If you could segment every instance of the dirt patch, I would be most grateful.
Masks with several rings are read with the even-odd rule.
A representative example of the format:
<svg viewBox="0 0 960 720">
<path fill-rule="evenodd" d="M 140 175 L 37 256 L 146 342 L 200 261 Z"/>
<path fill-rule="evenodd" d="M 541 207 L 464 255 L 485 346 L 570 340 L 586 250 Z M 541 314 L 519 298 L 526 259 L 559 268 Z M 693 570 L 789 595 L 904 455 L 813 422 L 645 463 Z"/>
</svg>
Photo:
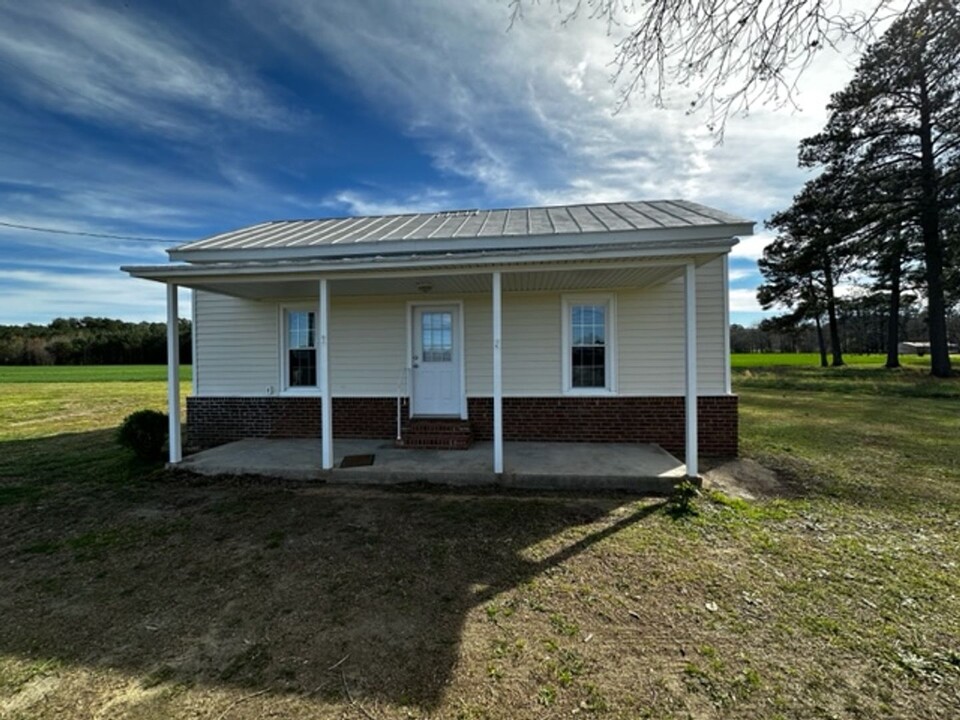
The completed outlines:
<svg viewBox="0 0 960 720">
<path fill-rule="evenodd" d="M 704 488 L 717 490 L 732 497 L 748 500 L 790 496 L 794 494 L 787 483 L 773 470 L 750 458 L 738 458 L 715 467 L 703 474 Z"/>
</svg>

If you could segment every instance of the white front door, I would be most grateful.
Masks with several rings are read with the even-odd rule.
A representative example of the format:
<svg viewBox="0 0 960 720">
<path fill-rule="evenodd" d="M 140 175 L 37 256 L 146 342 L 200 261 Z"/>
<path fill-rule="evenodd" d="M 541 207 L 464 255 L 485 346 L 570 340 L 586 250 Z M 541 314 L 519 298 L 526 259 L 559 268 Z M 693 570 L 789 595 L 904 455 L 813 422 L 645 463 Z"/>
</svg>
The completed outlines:
<svg viewBox="0 0 960 720">
<path fill-rule="evenodd" d="M 412 371 L 412 413 L 417 416 L 460 416 L 461 410 L 460 364 L 462 353 L 459 343 L 459 306 L 413 306 Z"/>
</svg>

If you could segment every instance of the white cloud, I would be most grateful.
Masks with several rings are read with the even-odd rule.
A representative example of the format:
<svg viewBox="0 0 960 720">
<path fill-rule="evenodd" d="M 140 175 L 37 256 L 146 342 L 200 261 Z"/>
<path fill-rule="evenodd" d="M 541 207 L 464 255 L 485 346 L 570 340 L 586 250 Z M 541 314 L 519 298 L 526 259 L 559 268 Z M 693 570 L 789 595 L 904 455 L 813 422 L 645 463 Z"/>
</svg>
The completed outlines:
<svg viewBox="0 0 960 720">
<path fill-rule="evenodd" d="M 750 278 L 756 275 L 756 270 L 752 269 L 734 268 L 729 269 L 729 282 L 735 282 L 749 278 Z"/>
<path fill-rule="evenodd" d="M 361 192 L 346 190 L 337 193 L 321 202 L 320 205 L 331 208 L 338 212 L 345 212 L 351 215 L 392 215 L 422 212 L 431 212 L 449 208 L 450 198 L 449 193 L 429 190 L 423 193 L 414 193 L 400 200 L 379 200 Z"/>
<path fill-rule="evenodd" d="M 79 274 L 41 270 L 8 270 L 4 271 L 4 281 L 0 286 L 0 324 L 20 324 L 25 322 L 46 323 L 56 317 L 104 316 L 135 321 L 147 320 L 160 321 L 165 320 L 165 290 L 163 285 L 127 277 L 116 270 L 112 272 Z M 179 303 L 181 317 L 190 317 L 189 293 L 183 292 Z"/>
<path fill-rule="evenodd" d="M 63 111 L 116 124 L 130 124 L 176 135 L 192 134 L 201 122 L 198 113 L 207 112 L 264 126 L 282 126 L 291 121 L 290 113 L 272 100 L 255 77 L 240 66 L 222 64 L 197 52 L 161 24 L 117 10 L 80 3 L 20 3 L 0 9 L 0 60 L 17 72 L 6 74 L 5 82 L 14 82 L 21 92 L 59 112 Z"/>
<path fill-rule="evenodd" d="M 741 237 L 739 243 L 731 250 L 731 258 L 736 259 L 746 259 L 755 261 L 762 257 L 763 251 L 775 238 L 774 234 L 763 231 L 754 235 Z"/>
<path fill-rule="evenodd" d="M 730 306 L 731 312 L 764 312 L 757 301 L 755 289 L 730 289 Z"/>
<path fill-rule="evenodd" d="M 484 188 L 490 203 L 541 203 L 684 197 L 704 201 L 760 221 L 788 203 L 806 175 L 796 167 L 796 142 L 822 125 L 830 92 L 839 89 L 850 74 L 849 60 L 830 51 L 821 54 L 802 80 L 797 97 L 805 113 L 776 112 L 761 109 L 747 118 L 731 117 L 724 145 L 719 146 L 703 126 L 705 118 L 686 115 L 683 90 L 676 91 L 665 109 L 656 109 L 640 96 L 616 114 L 616 88 L 610 85 L 610 66 L 618 31 L 584 16 L 565 24 L 551 4 L 529 7 L 523 20 L 508 30 L 510 8 L 504 3 L 452 3 L 430 0 L 413 5 L 396 0 L 373 3 L 317 4 L 303 0 L 284 0 L 274 4 L 283 23 L 326 58 L 332 57 L 372 104 L 396 116 L 431 155 L 438 169 L 472 180 Z M 286 32 L 277 31 L 278 42 L 290 40 Z M 244 6 L 256 18 L 258 11 Z"/>
</svg>

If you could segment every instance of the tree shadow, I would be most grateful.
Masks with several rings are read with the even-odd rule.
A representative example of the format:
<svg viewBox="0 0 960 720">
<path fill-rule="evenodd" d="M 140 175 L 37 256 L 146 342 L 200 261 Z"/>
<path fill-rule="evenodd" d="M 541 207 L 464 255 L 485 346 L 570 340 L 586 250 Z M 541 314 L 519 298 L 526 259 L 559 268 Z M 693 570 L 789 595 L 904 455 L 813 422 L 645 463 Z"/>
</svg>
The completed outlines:
<svg viewBox="0 0 960 720">
<path fill-rule="evenodd" d="M 0 515 L 0 535 L 10 538 L 0 552 L 8 581 L 0 598 L 0 653 L 122 670 L 139 678 L 144 687 L 160 683 L 224 685 L 342 700 L 345 687 L 356 700 L 435 708 L 452 678 L 468 617 L 503 593 L 530 581 L 655 512 L 659 504 L 619 509 L 636 500 L 627 496 L 587 497 L 477 494 L 217 483 L 193 486 L 168 474 L 149 481 L 20 497 Z M 28 441 L 34 453 L 46 442 L 63 451 L 65 438 Z"/>
</svg>

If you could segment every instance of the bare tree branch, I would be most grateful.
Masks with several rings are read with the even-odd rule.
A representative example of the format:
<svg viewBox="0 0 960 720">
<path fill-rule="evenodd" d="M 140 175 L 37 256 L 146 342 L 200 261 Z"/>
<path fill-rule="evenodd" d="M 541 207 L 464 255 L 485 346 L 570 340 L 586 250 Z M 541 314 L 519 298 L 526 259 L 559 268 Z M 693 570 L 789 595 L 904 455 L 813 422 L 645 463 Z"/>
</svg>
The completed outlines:
<svg viewBox="0 0 960 720">
<path fill-rule="evenodd" d="M 626 35 L 616 44 L 612 76 L 618 87 L 618 111 L 636 95 L 650 98 L 656 106 L 662 106 L 676 87 L 694 91 L 687 113 L 705 112 L 707 127 L 721 139 L 727 119 L 733 114 L 747 114 L 754 106 L 794 107 L 798 81 L 819 52 L 849 39 L 861 44 L 874 40 L 874 27 L 905 9 L 894 9 L 892 0 L 878 0 L 863 11 L 844 8 L 843 0 L 624 0 L 553 0 L 566 22 L 581 15 L 606 23 L 608 34 L 625 27 Z M 525 6 L 539 4 L 538 0 L 509 0 L 512 24 L 522 20 Z M 899 4 L 909 7 L 911 0 Z"/>
</svg>

